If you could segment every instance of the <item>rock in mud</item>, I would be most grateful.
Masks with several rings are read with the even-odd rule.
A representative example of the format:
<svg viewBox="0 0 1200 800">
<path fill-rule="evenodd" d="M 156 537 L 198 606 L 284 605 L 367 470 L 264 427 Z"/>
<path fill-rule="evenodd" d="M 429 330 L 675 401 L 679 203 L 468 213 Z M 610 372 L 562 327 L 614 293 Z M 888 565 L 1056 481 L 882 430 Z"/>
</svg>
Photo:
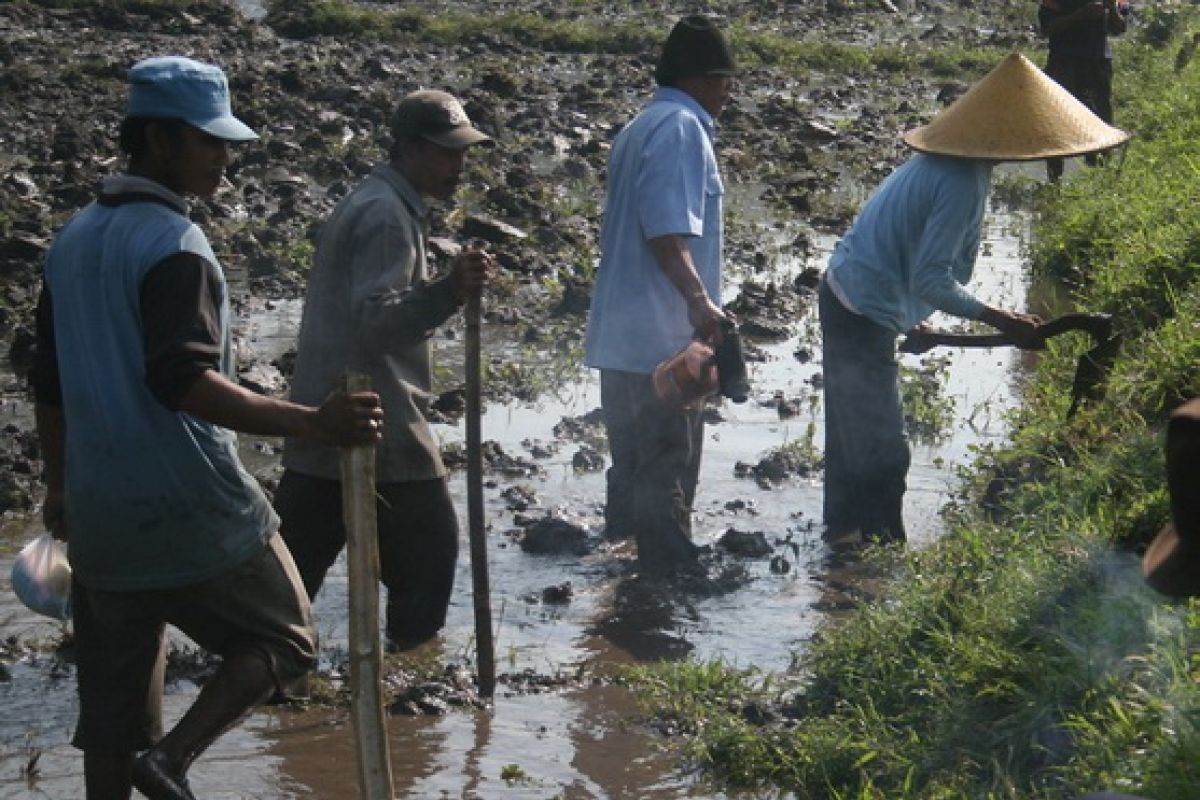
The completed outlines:
<svg viewBox="0 0 1200 800">
<path fill-rule="evenodd" d="M 539 503 L 538 495 L 531 487 L 514 485 L 508 487 L 501 492 L 501 496 L 506 502 L 506 507 L 512 511 L 525 511 L 530 507 Z"/>
<path fill-rule="evenodd" d="M 562 584 L 547 587 L 543 588 L 541 595 L 542 602 L 549 605 L 564 605 L 569 604 L 573 596 L 573 589 L 572 585 L 569 581 Z"/>
<path fill-rule="evenodd" d="M 529 477 L 542 474 L 543 470 L 541 466 L 535 463 L 507 453 L 498 442 L 490 440 L 483 443 L 483 458 L 485 466 L 492 471 L 498 472 L 509 477 Z"/>
<path fill-rule="evenodd" d="M 497 473 L 510 478 L 527 478 L 543 474 L 544 470 L 536 463 L 507 453 L 499 443 L 489 439 L 482 444 L 482 458 L 485 471 Z M 445 466 L 450 469 L 465 469 L 467 462 L 466 446 L 460 442 L 449 442 L 442 447 L 441 454 Z"/>
<path fill-rule="evenodd" d="M 34 505 L 33 493 L 30 488 L 21 481 L 9 470 L 5 470 L 0 476 L 0 513 L 8 511 L 30 511 Z"/>
<path fill-rule="evenodd" d="M 593 549 L 586 531 L 579 526 L 557 517 L 547 516 L 531 523 L 525 527 L 520 542 L 521 549 L 527 553 L 539 555 L 567 555 L 580 556 L 588 554 Z"/>
<path fill-rule="evenodd" d="M 522 442 L 522 446 L 525 447 L 534 458 L 541 459 L 549 458 L 557 453 L 559 449 L 558 444 L 554 442 L 546 442 L 536 439 L 527 439 Z"/>
<path fill-rule="evenodd" d="M 818 464 L 805 458 L 789 449 L 780 449 L 766 455 L 758 463 L 753 465 L 739 461 L 735 463 L 734 472 L 735 476 L 741 478 L 752 478 L 762 489 L 770 489 L 782 483 L 792 476 L 805 477 L 818 468 Z"/>
<path fill-rule="evenodd" d="M 596 408 L 586 414 L 576 417 L 564 417 L 553 428 L 553 433 L 557 437 L 574 441 L 595 442 L 604 438 L 603 415 L 602 409 Z"/>
<path fill-rule="evenodd" d="M 605 457 L 594 447 L 584 443 L 575 453 L 572 458 L 572 465 L 575 471 L 580 472 L 596 472 L 604 469 L 606 464 Z"/>
<path fill-rule="evenodd" d="M 469 238 L 480 239 L 495 244 L 504 244 L 525 239 L 528 235 L 525 231 L 496 219 L 479 215 L 470 215 L 465 219 L 462 229 L 462 235 Z"/>
<path fill-rule="evenodd" d="M 733 555 L 748 558 L 760 558 L 769 555 L 773 549 L 763 532 L 759 531 L 750 532 L 740 531 L 734 528 L 729 528 L 719 539 L 717 543 L 718 547 Z"/>
</svg>

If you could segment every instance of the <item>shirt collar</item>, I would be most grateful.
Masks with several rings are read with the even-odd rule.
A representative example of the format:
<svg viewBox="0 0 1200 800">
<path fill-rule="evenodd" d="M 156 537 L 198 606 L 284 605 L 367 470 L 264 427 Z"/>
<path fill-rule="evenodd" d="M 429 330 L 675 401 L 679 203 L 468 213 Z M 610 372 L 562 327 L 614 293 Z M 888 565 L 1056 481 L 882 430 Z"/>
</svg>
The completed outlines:
<svg viewBox="0 0 1200 800">
<path fill-rule="evenodd" d="M 390 185 L 406 204 L 418 219 L 425 219 L 429 213 L 429 209 L 419 194 L 406 177 L 387 162 L 376 166 L 373 173 Z"/>
<path fill-rule="evenodd" d="M 184 198 L 156 181 L 143 177 L 126 174 L 106 176 L 102 179 L 100 189 L 101 199 L 120 202 L 123 197 L 134 196 L 138 199 L 149 199 L 164 203 L 185 216 L 188 212 L 188 205 Z"/>
<path fill-rule="evenodd" d="M 714 137 L 716 132 L 715 123 L 711 114 L 693 97 L 685 91 L 672 87 L 664 86 L 658 88 L 652 98 L 652 102 L 668 101 L 683 104 L 695 113 L 702 123 L 711 137 Z"/>
</svg>

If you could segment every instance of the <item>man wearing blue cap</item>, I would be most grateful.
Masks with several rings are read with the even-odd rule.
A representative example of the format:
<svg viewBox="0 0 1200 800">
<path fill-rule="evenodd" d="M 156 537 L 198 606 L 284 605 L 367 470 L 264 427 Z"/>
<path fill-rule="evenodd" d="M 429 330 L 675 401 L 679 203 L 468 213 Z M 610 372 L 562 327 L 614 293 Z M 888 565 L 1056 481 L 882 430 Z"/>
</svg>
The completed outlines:
<svg viewBox="0 0 1200 800">
<path fill-rule="evenodd" d="M 217 66 L 167 56 L 141 61 L 130 70 L 127 114 L 120 131 L 120 146 L 129 156 L 128 172 L 104 179 L 97 200 L 76 214 L 58 234 L 46 260 L 37 322 L 39 345 L 34 380 L 48 494 L 42 513 L 49 530 L 70 543 L 80 711 L 74 744 L 83 750 L 88 800 L 128 799 L 133 786 L 152 800 L 192 799 L 185 776 L 192 761 L 254 705 L 305 675 L 317 655 L 309 603 L 266 496 L 238 460 L 234 430 L 264 435 L 305 437 L 335 445 L 372 443 L 380 437 L 382 414 L 376 394 L 332 395 L 316 408 L 253 394 L 234 382 L 227 289 L 222 271 L 205 235 L 188 217 L 184 195 L 212 196 L 230 159 L 229 142 L 256 139 L 255 133 L 231 113 L 226 77 Z M 161 719 L 166 623 L 224 659 L 184 716 L 164 738 Z"/>
</svg>

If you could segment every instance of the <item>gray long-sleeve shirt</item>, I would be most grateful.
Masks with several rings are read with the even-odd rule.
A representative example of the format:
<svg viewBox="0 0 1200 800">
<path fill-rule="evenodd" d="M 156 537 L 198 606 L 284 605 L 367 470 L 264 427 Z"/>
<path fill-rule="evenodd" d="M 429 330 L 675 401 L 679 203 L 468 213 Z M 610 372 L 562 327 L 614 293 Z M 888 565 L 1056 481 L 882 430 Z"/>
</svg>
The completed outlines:
<svg viewBox="0 0 1200 800">
<path fill-rule="evenodd" d="M 381 398 L 385 416 L 384 439 L 377 449 L 377 481 L 400 482 L 437 478 L 447 474 L 425 414 L 433 385 L 428 338 L 458 307 L 448 280 L 427 282 L 426 247 L 428 210 L 416 191 L 401 174 L 387 164 L 380 165 L 339 204 L 320 232 L 302 320 L 291 398 L 298 403 L 318 405 L 338 386 L 347 369 L 367 373 Z M 340 478 L 339 450 L 298 439 L 287 439 L 283 457 L 284 467 L 309 475 L 331 479 Z"/>
</svg>

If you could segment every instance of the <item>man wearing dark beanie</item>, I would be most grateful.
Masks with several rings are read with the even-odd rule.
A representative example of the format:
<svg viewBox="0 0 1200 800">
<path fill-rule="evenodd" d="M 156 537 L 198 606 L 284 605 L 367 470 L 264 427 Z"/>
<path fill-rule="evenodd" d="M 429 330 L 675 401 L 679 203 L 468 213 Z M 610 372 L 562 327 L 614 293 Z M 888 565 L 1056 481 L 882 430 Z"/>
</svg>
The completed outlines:
<svg viewBox="0 0 1200 800">
<path fill-rule="evenodd" d="M 661 575 L 695 566 L 697 547 L 692 543 L 690 513 L 696 488 L 703 436 L 702 404 L 667 404 L 654 394 L 654 368 L 699 337 L 715 344 L 726 316 L 721 309 L 723 185 L 713 147 L 715 121 L 729 96 L 736 66 L 724 38 L 712 21 L 699 15 L 680 19 L 665 41 L 654 75 L 659 87 L 650 101 L 615 139 L 609 163 L 607 196 L 601 233 L 601 256 L 588 322 L 585 362 L 601 372 L 601 398 L 612 462 L 607 474 L 606 535 L 611 538 L 635 537 L 641 572 Z"/>
</svg>

